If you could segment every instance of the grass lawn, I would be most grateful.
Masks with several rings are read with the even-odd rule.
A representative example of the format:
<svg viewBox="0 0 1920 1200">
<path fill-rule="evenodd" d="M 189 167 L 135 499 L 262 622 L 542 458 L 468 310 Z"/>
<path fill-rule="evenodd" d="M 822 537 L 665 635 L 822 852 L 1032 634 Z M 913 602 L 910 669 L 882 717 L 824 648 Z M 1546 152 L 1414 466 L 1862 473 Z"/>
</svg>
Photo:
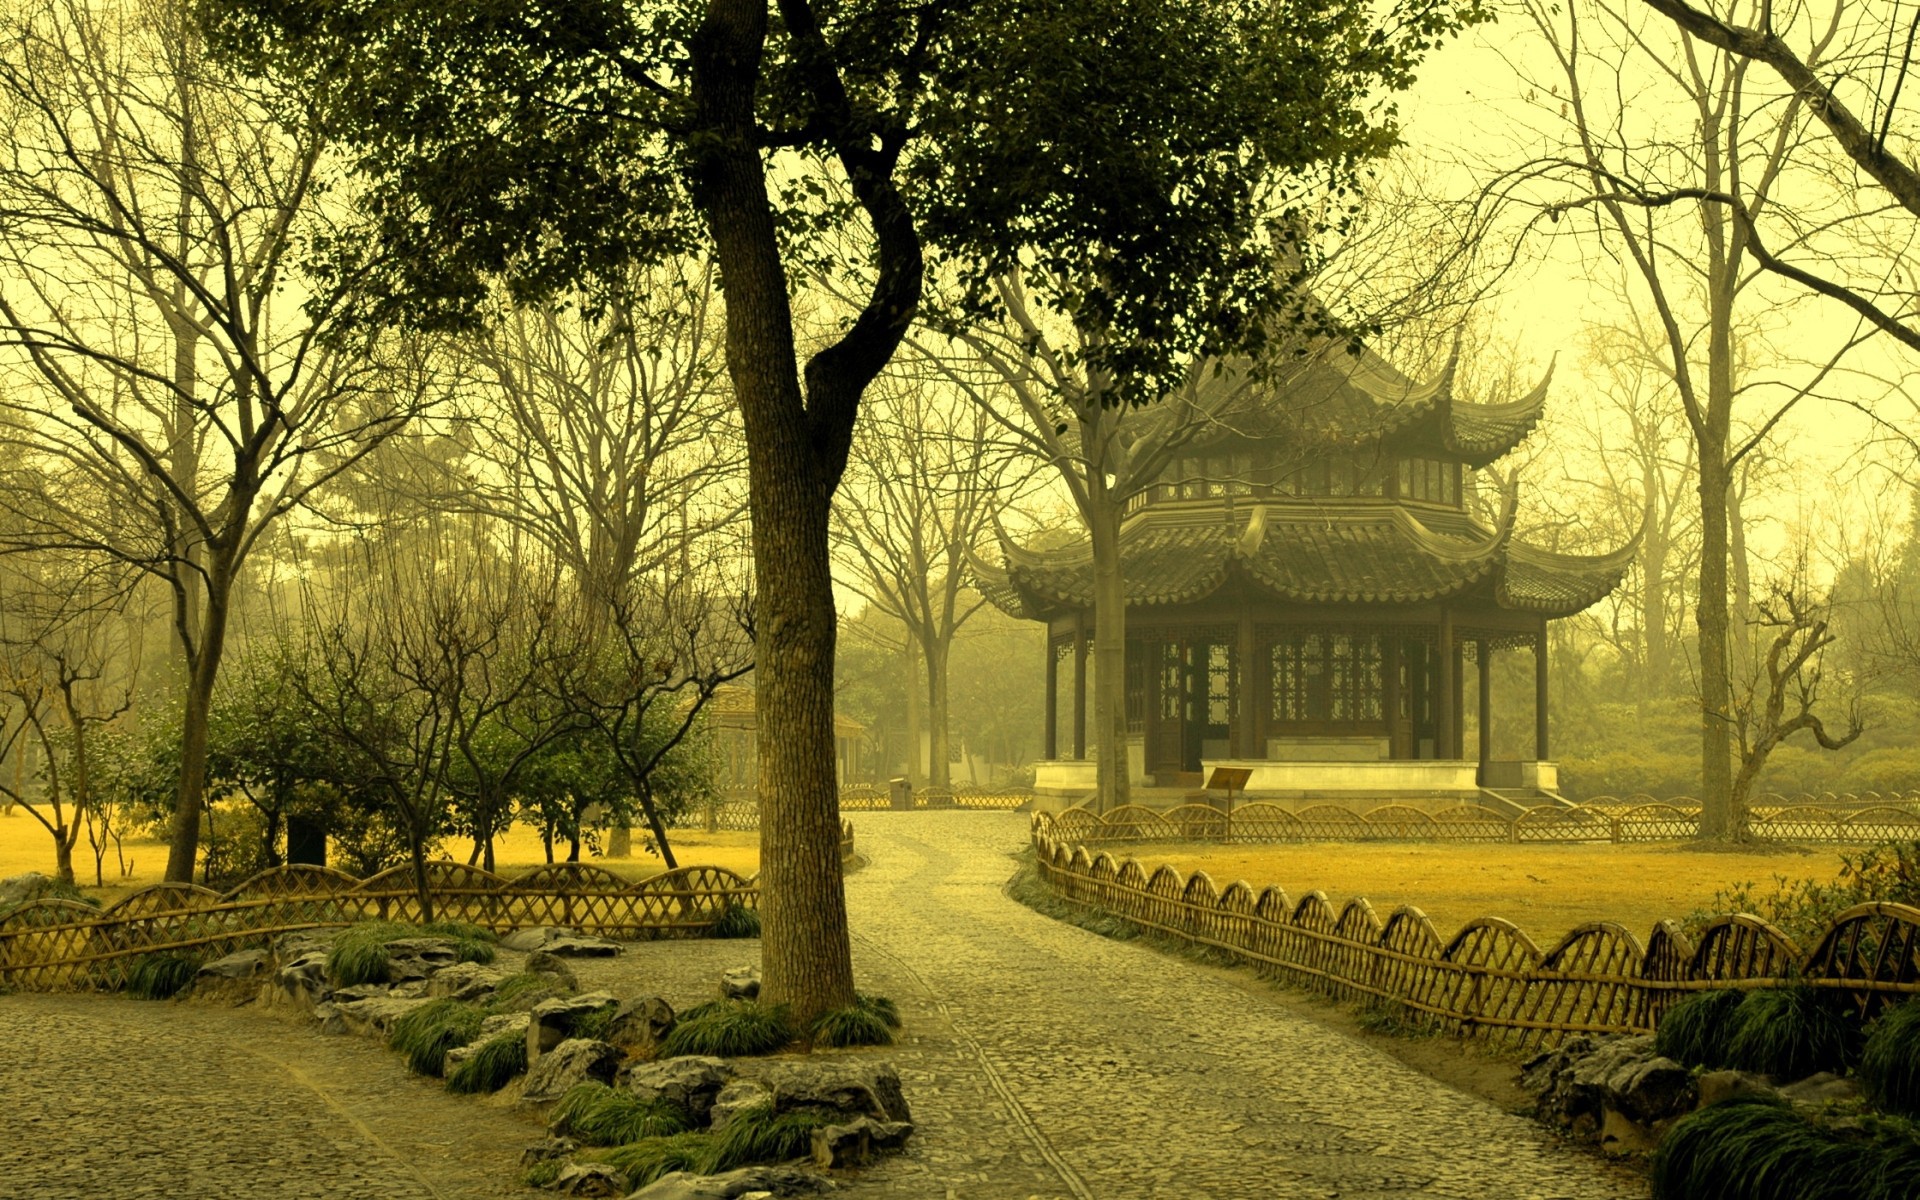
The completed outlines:
<svg viewBox="0 0 1920 1200">
<path fill-rule="evenodd" d="M 128 839 L 123 849 L 134 871 L 124 880 L 111 847 L 103 860 L 105 887 L 94 887 L 93 855 L 83 835 L 73 854 L 76 879 L 88 893 L 109 904 L 134 891 L 162 880 L 168 848 L 158 841 Z M 758 832 L 669 831 L 679 864 L 724 866 L 750 877 L 758 870 Z M 54 858 L 51 834 L 23 808 L 0 816 L 0 879 L 30 871 L 53 874 Z M 545 863 L 543 847 L 536 829 L 516 825 L 496 843 L 496 873 L 511 877 Z M 634 856 L 620 860 L 589 858 L 583 850 L 583 859 L 609 868 L 636 881 L 666 869 L 661 860 L 640 850 L 641 832 L 636 830 Z M 442 845 L 443 853 L 464 863 L 472 846 L 455 838 Z M 556 845 L 556 857 L 565 858 L 565 842 Z"/>
<path fill-rule="evenodd" d="M 1701 851 L 1683 843 L 1644 846 L 1586 845 L 1385 844 L 1381 843 L 1236 846 L 1177 843 L 1152 843 L 1108 849 L 1116 859 L 1133 856 L 1149 871 L 1166 862 L 1185 873 L 1203 869 L 1220 890 L 1238 879 L 1258 888 L 1277 883 L 1294 903 L 1311 890 L 1322 890 L 1337 908 L 1354 895 L 1368 898 L 1383 921 L 1399 903 L 1421 907 L 1444 939 L 1468 920 L 1482 916 L 1503 917 L 1521 927 L 1544 951 L 1581 923 L 1606 919 L 1622 924 L 1644 942 L 1658 918 L 1680 918 L 1710 906 L 1716 890 L 1746 881 L 1769 889 L 1774 876 L 1832 880 L 1840 867 L 1840 850 Z"/>
</svg>

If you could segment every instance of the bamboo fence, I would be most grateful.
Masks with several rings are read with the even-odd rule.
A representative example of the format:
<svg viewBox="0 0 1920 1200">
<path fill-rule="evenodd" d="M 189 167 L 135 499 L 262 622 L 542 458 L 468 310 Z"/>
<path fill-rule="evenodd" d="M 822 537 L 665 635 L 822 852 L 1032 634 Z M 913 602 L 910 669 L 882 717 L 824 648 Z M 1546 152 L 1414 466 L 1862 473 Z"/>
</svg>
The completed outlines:
<svg viewBox="0 0 1920 1200">
<path fill-rule="evenodd" d="M 1693 940 L 1672 921 L 1659 921 L 1644 944 L 1618 923 L 1583 924 L 1544 952 L 1520 927 L 1497 917 L 1479 917 L 1444 939 L 1418 907 L 1399 906 L 1383 920 L 1364 898 L 1337 909 L 1317 890 L 1295 901 L 1277 886 L 1258 890 L 1237 881 L 1221 892 L 1203 871 L 1184 878 L 1169 865 L 1149 873 L 1137 862 L 1073 843 L 1043 814 L 1035 814 L 1030 831 L 1041 875 L 1056 896 L 1170 937 L 1217 949 L 1270 975 L 1346 1000 L 1395 1006 L 1417 1021 L 1468 1036 L 1483 1036 L 1520 1045 L 1553 1045 L 1569 1034 L 1651 1033 L 1666 1009 L 1690 992 L 1720 988 L 1759 988 L 1797 981 L 1838 992 L 1864 1018 L 1885 1005 L 1920 992 L 1920 908 L 1884 903 L 1861 904 L 1840 914 L 1805 953 L 1783 931 L 1750 913 L 1716 917 Z"/>
</svg>

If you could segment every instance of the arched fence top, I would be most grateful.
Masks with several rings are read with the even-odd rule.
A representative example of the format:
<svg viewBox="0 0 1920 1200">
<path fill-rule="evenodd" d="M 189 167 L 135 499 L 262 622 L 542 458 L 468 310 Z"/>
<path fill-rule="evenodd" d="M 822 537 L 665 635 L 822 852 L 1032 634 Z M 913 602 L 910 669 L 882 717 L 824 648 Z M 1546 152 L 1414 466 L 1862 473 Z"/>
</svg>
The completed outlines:
<svg viewBox="0 0 1920 1200">
<path fill-rule="evenodd" d="M 484 892 L 498 890 L 509 885 L 511 881 L 504 877 L 474 866 L 449 860 L 434 860 L 426 864 L 427 887 L 431 890 L 454 890 Z M 367 892 L 410 891 L 416 886 L 413 866 L 404 864 L 380 872 L 359 882 L 353 890 Z"/>
<path fill-rule="evenodd" d="M 361 882 L 357 877 L 336 868 L 315 864 L 285 864 L 264 870 L 230 889 L 220 897 L 226 901 L 278 896 L 322 895 L 351 888 Z"/>
<path fill-rule="evenodd" d="M 1626 973 L 1636 968 L 1645 960 L 1645 951 L 1640 941 L 1630 930 L 1614 921 L 1587 922 L 1574 928 L 1541 957 L 1542 968 L 1598 973 Z"/>
<path fill-rule="evenodd" d="M 525 874 L 506 881 L 501 885 L 505 890 L 521 892 L 542 891 L 564 892 L 619 891 L 633 885 L 630 881 L 603 867 L 594 864 L 574 862 L 558 862 L 537 867 Z"/>
<path fill-rule="evenodd" d="M 163 882 L 150 885 L 126 896 L 101 910 L 101 915 L 122 918 L 181 911 L 219 902 L 222 898 L 219 893 L 200 885 L 177 882 Z"/>
<path fill-rule="evenodd" d="M 1493 916 L 1482 916 L 1468 921 L 1443 947 L 1442 958 L 1451 961 L 1462 961 L 1504 970 L 1516 970 L 1537 965 L 1543 955 L 1530 935 L 1509 920 Z"/>
</svg>

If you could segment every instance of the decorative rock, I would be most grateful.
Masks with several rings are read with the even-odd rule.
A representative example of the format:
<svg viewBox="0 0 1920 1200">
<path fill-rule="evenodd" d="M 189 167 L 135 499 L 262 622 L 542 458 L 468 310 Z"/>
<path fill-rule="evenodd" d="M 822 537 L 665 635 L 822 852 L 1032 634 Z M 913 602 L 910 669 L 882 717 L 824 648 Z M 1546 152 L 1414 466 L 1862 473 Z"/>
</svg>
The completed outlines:
<svg viewBox="0 0 1920 1200">
<path fill-rule="evenodd" d="M 736 1079 L 726 1083 L 712 1100 L 708 1119 L 712 1132 L 719 1132 L 726 1128 L 741 1112 L 771 1103 L 772 1091 L 759 1080 Z"/>
<path fill-rule="evenodd" d="M 663 998 L 651 997 L 642 999 L 622 1001 L 614 1018 L 603 1035 L 604 1039 L 639 1057 L 651 1058 L 675 1023 L 675 1014 L 670 1004 Z"/>
<path fill-rule="evenodd" d="M 812 1194 L 833 1188 L 831 1181 L 791 1167 L 751 1166 L 713 1175 L 696 1175 L 685 1172 L 672 1172 L 629 1196 L 626 1200 L 744 1200 L 757 1195 L 780 1197 Z"/>
<path fill-rule="evenodd" d="M 1669 1058 L 1657 1057 L 1623 1062 L 1602 1080 L 1607 1108 L 1616 1108 L 1627 1116 L 1644 1124 L 1654 1123 L 1691 1110 L 1698 1096 L 1692 1073 Z"/>
<path fill-rule="evenodd" d="M 34 870 L 0 880 L 0 909 L 5 909 L 41 898 L 53 890 L 54 879 Z"/>
<path fill-rule="evenodd" d="M 343 1036 L 351 1032 L 344 1018 L 334 1004 L 323 1002 L 312 1006 L 311 1015 L 318 1024 L 319 1033 L 330 1036 Z"/>
<path fill-rule="evenodd" d="M 1780 1095 L 1797 1104 L 1821 1106 L 1859 1102 L 1864 1095 L 1857 1080 L 1842 1078 L 1830 1072 L 1821 1072 L 1779 1088 Z"/>
<path fill-rule="evenodd" d="M 366 983 L 351 985 L 335 990 L 331 995 L 336 1004 L 350 1003 L 368 999 L 388 997 L 392 991 L 392 986 L 385 983 Z"/>
<path fill-rule="evenodd" d="M 513 931 L 500 939 L 501 947 L 518 952 L 530 953 L 544 948 L 548 941 L 559 937 L 577 934 L 577 930 L 541 926 L 537 926 Z"/>
<path fill-rule="evenodd" d="M 427 995 L 435 997 L 448 997 L 464 1001 L 476 1000 L 491 995 L 506 974 L 500 969 L 473 962 L 461 962 L 439 970 L 427 982 Z"/>
<path fill-rule="evenodd" d="M 589 1039 L 571 1038 L 558 1044 L 529 1067 L 520 1098 L 530 1103 L 541 1104 L 556 1101 L 575 1085 L 592 1080 L 611 1084 L 621 1061 L 620 1051 L 607 1043 Z"/>
<path fill-rule="evenodd" d="M 529 955 L 525 965 L 526 971 L 550 977 L 560 989 L 568 992 L 577 991 L 580 985 L 576 976 L 563 959 L 543 951 L 537 951 Z"/>
<path fill-rule="evenodd" d="M 428 1001 L 423 999 L 380 996 L 365 999 L 334 1003 L 334 1011 L 343 1021 L 345 1031 L 364 1036 L 386 1037 L 399 1019 Z"/>
<path fill-rule="evenodd" d="M 753 1000 L 758 998 L 761 988 L 760 971 L 755 967 L 739 967 L 726 970 L 722 975 L 720 985 L 720 994 L 723 999 L 738 999 Z"/>
<path fill-rule="evenodd" d="M 541 952 L 560 957 L 611 957 L 622 953 L 624 948 L 620 943 L 603 937 L 579 935 L 555 937 L 540 948 Z"/>
<path fill-rule="evenodd" d="M 1598 1133 L 1598 1144 L 1601 1150 L 1609 1154 L 1622 1155 L 1651 1153 L 1657 1143 L 1646 1127 L 1610 1107 L 1603 1114 Z"/>
<path fill-rule="evenodd" d="M 900 1148 L 912 1130 L 912 1124 L 904 1121 L 882 1122 L 863 1117 L 847 1123 L 817 1128 L 812 1132 L 812 1153 L 814 1165 L 823 1168 L 836 1168 L 864 1166 L 880 1153 Z"/>
<path fill-rule="evenodd" d="M 776 1113 L 799 1111 L 867 1117 L 887 1122 L 910 1122 L 911 1116 L 896 1069 L 890 1063 L 857 1059 L 823 1059 L 779 1064 L 767 1075 Z"/>
<path fill-rule="evenodd" d="M 572 1138 L 550 1136 L 541 1142 L 530 1145 L 523 1151 L 521 1162 L 523 1166 L 531 1166 L 540 1162 L 569 1157 L 578 1149 L 578 1143 Z"/>
<path fill-rule="evenodd" d="M 727 1060 L 709 1056 L 681 1056 L 656 1062 L 633 1065 L 624 1072 L 622 1086 L 643 1101 L 660 1099 L 676 1105 L 688 1113 L 696 1126 L 707 1124 L 717 1099 L 733 1075 L 735 1069 Z"/>
<path fill-rule="evenodd" d="M 619 1197 L 627 1194 L 627 1179 L 624 1173 L 605 1163 L 569 1163 L 546 1188 L 564 1195 L 584 1197 Z"/>
<path fill-rule="evenodd" d="M 267 950 L 241 950 L 203 965 L 196 972 L 190 995 L 195 1000 L 236 1005 L 250 1002 L 259 997 L 261 983 L 271 967 Z"/>
<path fill-rule="evenodd" d="M 310 949 L 290 959 L 280 958 L 284 964 L 276 973 L 273 1000 L 277 1002 L 283 1001 L 301 1008 L 314 1009 L 333 994 L 326 968 L 327 952 L 323 949 Z"/>
<path fill-rule="evenodd" d="M 281 935 L 273 944 L 273 955 L 276 962 L 284 965 L 309 954 L 318 953 L 324 955 L 331 950 L 337 931 L 313 930 L 302 930 Z"/>
<path fill-rule="evenodd" d="M 1734 1070 L 1718 1070 L 1700 1074 L 1696 1079 L 1697 1107 L 1704 1108 L 1736 1100 L 1773 1097 L 1777 1093 L 1764 1077 Z"/>
<path fill-rule="evenodd" d="M 1539 1116 L 1584 1136 L 1599 1133 L 1605 1112 L 1612 1110 L 1643 1124 L 1653 1124 L 1693 1108 L 1697 1096 L 1692 1074 L 1675 1062 L 1654 1054 L 1652 1037 L 1642 1036 L 1595 1041 L 1584 1037 L 1571 1038 L 1553 1053 L 1532 1059 L 1523 1067 L 1522 1084 L 1540 1093 Z"/>
<path fill-rule="evenodd" d="M 527 1029 L 527 1058 L 530 1066 L 538 1061 L 541 1056 L 572 1036 L 578 1022 L 581 1018 L 618 1004 L 618 1000 L 608 992 L 596 992 L 583 995 L 545 1000 L 533 1007 Z"/>
<path fill-rule="evenodd" d="M 417 979 L 424 979 L 458 962 L 458 952 L 452 939 L 433 937 L 399 939 L 386 943 L 384 947 L 388 958 L 387 979 L 391 984 Z"/>
</svg>

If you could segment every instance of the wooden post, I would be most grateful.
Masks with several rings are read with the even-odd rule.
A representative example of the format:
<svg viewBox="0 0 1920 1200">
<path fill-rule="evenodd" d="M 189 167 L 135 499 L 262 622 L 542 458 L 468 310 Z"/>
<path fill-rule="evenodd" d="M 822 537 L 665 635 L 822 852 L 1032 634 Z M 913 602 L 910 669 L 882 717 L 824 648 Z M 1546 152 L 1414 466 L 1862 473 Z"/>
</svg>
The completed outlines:
<svg viewBox="0 0 1920 1200">
<path fill-rule="evenodd" d="M 1549 711 L 1548 707 L 1549 673 L 1546 626 L 1543 619 L 1535 645 L 1535 683 L 1536 687 L 1535 720 L 1535 761 L 1547 761 L 1549 754 Z"/>
<path fill-rule="evenodd" d="M 1481 786 L 1487 786 L 1491 749 L 1491 691 L 1490 661 L 1491 655 L 1488 641 L 1483 638 L 1475 641 L 1477 665 L 1478 689 L 1478 753 L 1479 765 L 1477 779 Z"/>
<path fill-rule="evenodd" d="M 1045 644 L 1046 663 L 1045 676 L 1046 681 L 1044 703 L 1045 715 L 1043 757 L 1050 762 L 1058 759 L 1058 689 L 1059 661 L 1050 626 Z"/>
<path fill-rule="evenodd" d="M 1453 757 L 1454 731 L 1458 718 L 1455 703 L 1455 661 L 1453 638 L 1452 615 L 1444 606 L 1441 611 L 1435 657 L 1437 678 L 1434 690 L 1435 727 L 1434 734 L 1434 751 L 1436 759 Z"/>
<path fill-rule="evenodd" d="M 1084 611 L 1075 613 L 1074 628 L 1074 686 L 1073 709 L 1073 743 L 1075 760 L 1086 759 L 1087 643 Z"/>
<path fill-rule="evenodd" d="M 1266 758 L 1265 747 L 1259 741 L 1259 698 L 1270 689 L 1256 686 L 1255 678 L 1264 678 L 1270 669 L 1270 661 L 1264 665 L 1256 663 L 1255 630 L 1251 613 L 1243 613 L 1239 621 L 1236 672 L 1233 691 L 1239 707 L 1237 724 L 1233 731 L 1234 745 L 1230 751 L 1233 757 L 1244 759 Z"/>
</svg>

